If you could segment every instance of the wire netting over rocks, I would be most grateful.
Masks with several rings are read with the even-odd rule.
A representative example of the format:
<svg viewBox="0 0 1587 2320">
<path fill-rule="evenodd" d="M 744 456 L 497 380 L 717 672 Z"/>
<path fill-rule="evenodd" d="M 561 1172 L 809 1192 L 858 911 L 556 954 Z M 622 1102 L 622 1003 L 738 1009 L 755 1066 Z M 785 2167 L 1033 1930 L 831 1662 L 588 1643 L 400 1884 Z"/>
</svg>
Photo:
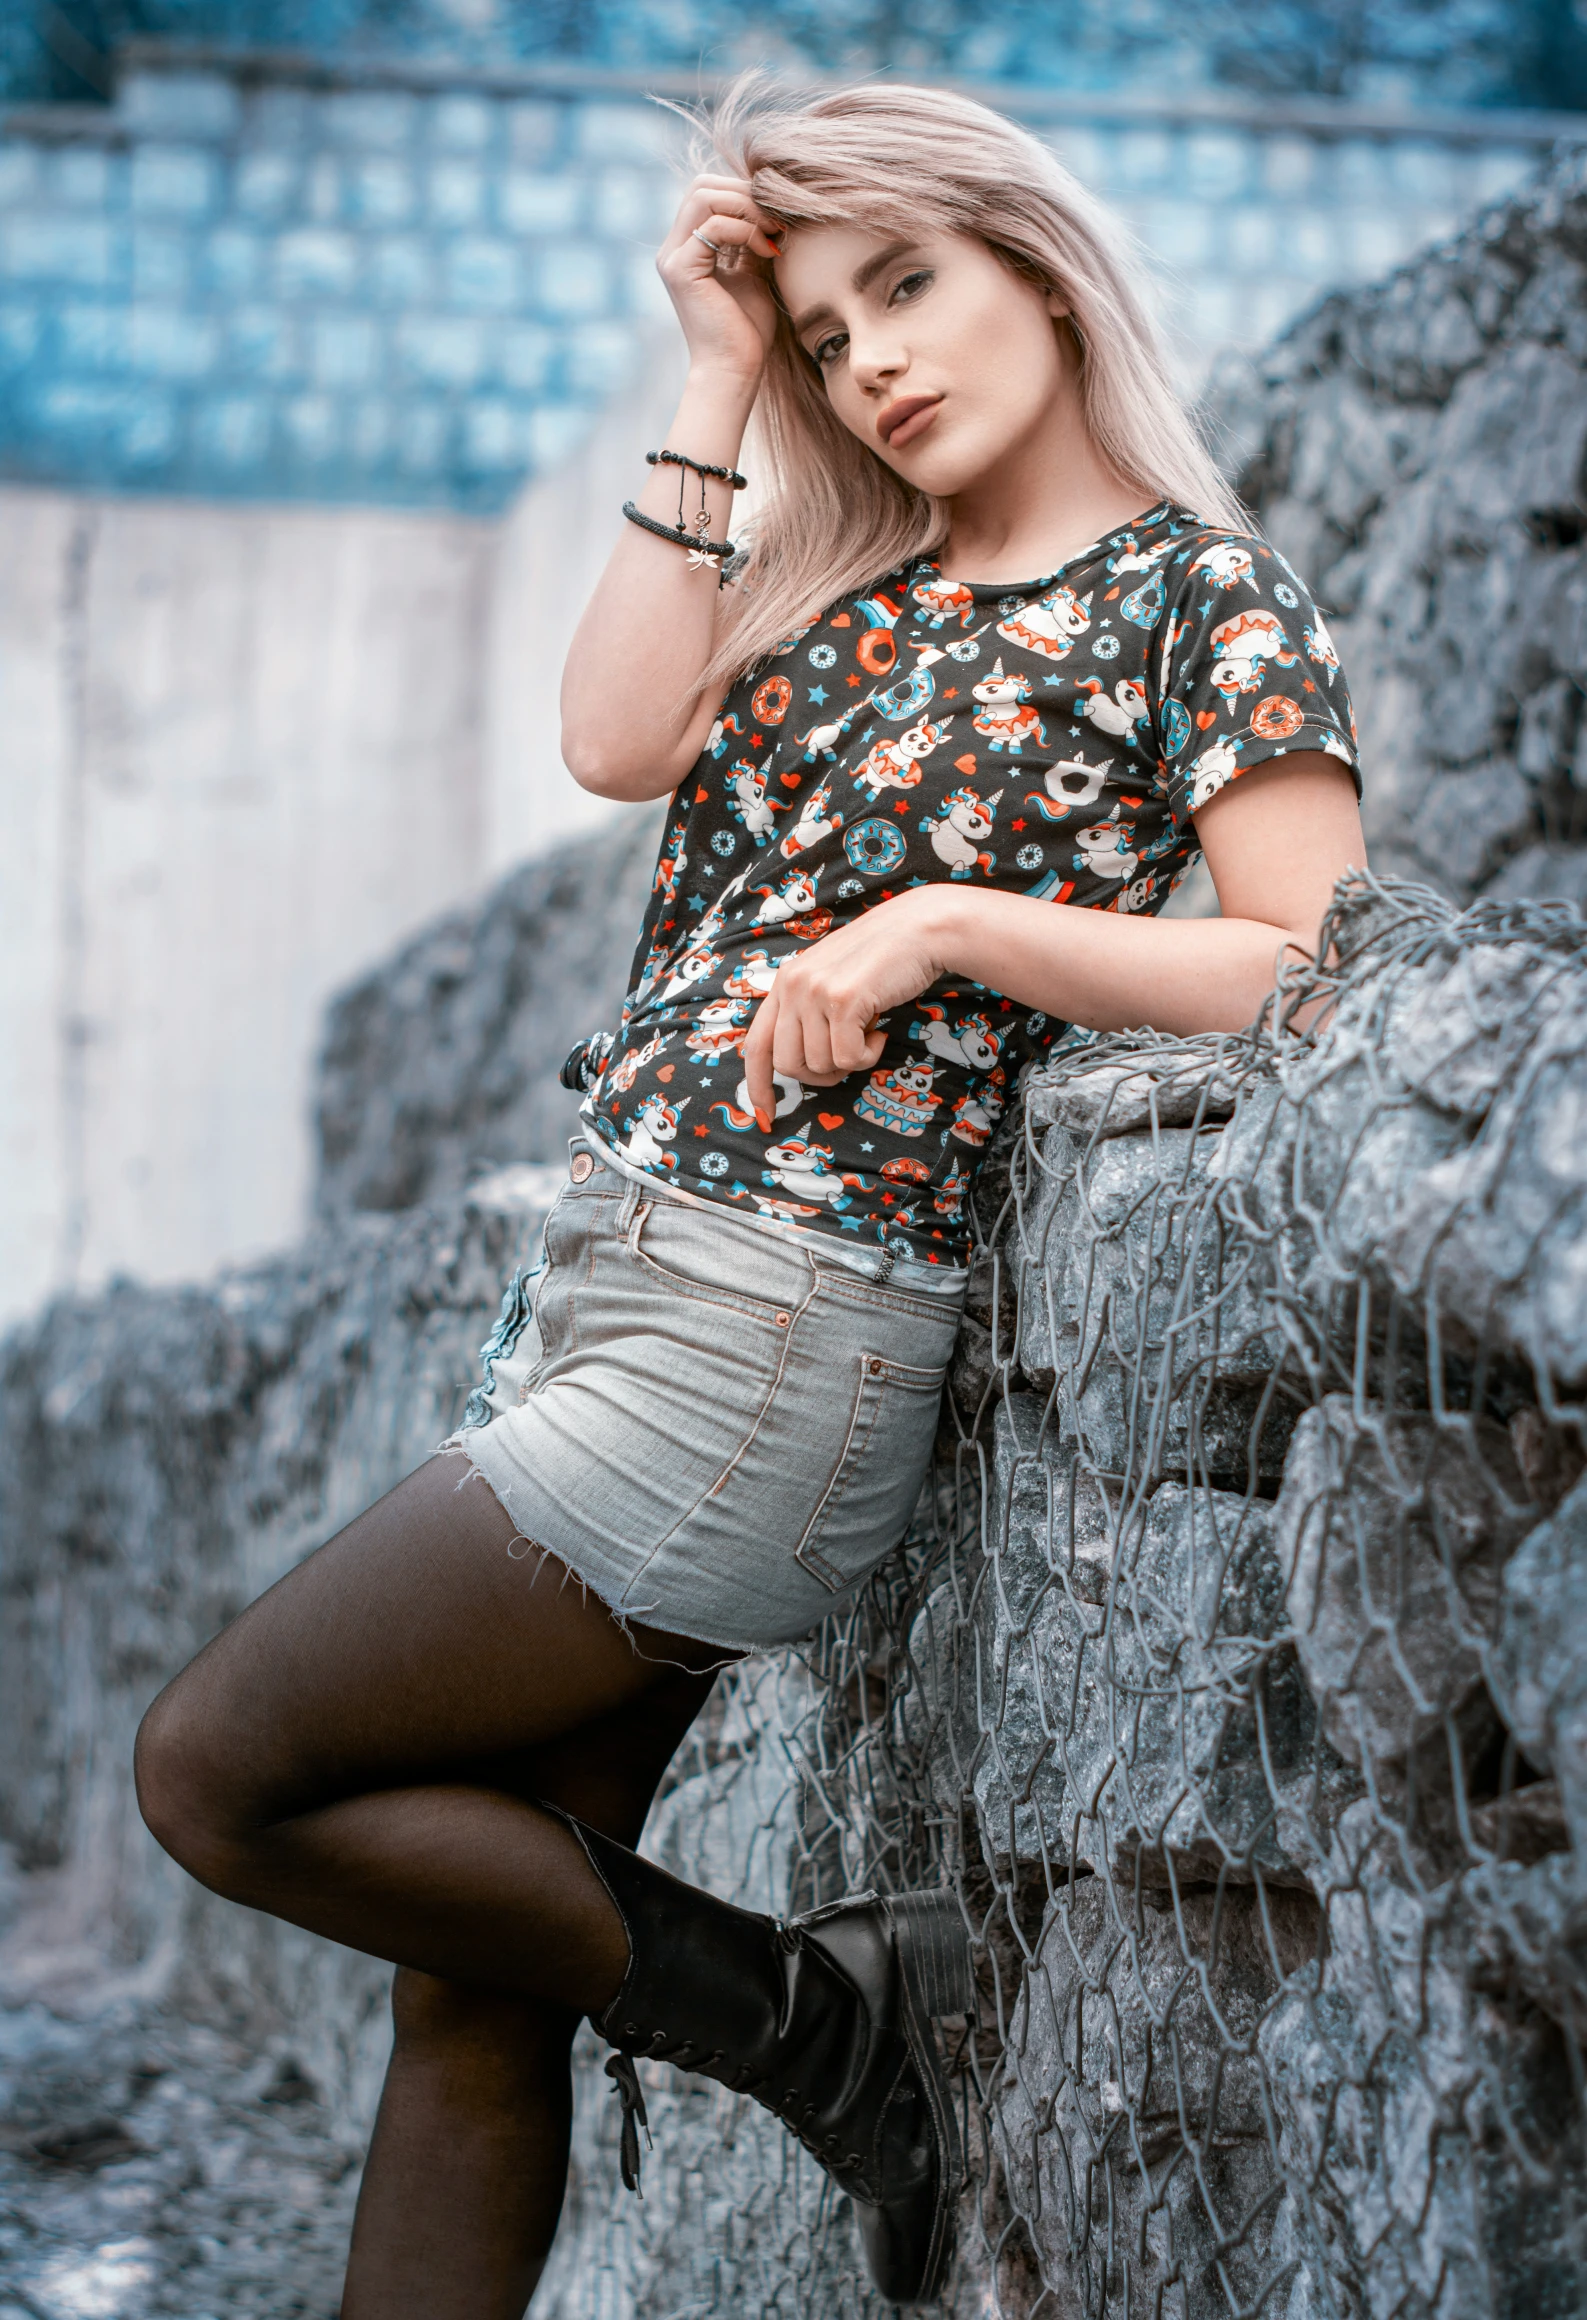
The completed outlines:
<svg viewBox="0 0 1587 2320">
<path fill-rule="evenodd" d="M 1582 2034 L 1587 2025 L 1587 1068 L 1587 927 L 1558 903 L 1477 904 L 1461 915 L 1426 889 L 1362 878 L 1340 892 L 1332 972 L 1298 974 L 1262 1027 L 1244 1038 L 1111 1037 L 1079 1046 L 1029 1078 L 1022 1115 L 984 1174 L 979 1256 L 934 1487 L 903 1558 L 807 1652 L 726 1676 L 653 1821 L 648 1847 L 683 1874 L 763 1906 L 794 1911 L 860 1888 L 950 1883 L 975 1939 L 981 2008 L 950 2041 L 974 2168 L 952 2311 L 1061 2320 L 1252 2315 L 1578 2316 L 1587 2306 Z M 537 2311 L 855 2316 L 875 2311 L 843 2208 L 807 2159 L 752 2105 L 658 2068 L 651 2107 L 659 2198 L 617 2210 L 597 2188 L 613 2123 L 583 2103 L 572 2229 Z"/>
<path fill-rule="evenodd" d="M 1583 2041 L 1587 2008 L 1587 925 L 1565 903 L 1481 900 L 1462 913 L 1422 888 L 1363 879 L 1342 894 L 1327 980 L 1298 975 L 1251 1037 L 1084 1042 L 1030 1078 L 982 1175 L 979 1257 L 932 1489 L 902 1556 L 808 1647 L 725 1675 L 651 1818 L 646 1849 L 719 1893 L 785 1913 L 861 1888 L 947 1883 L 974 1934 L 980 2006 L 949 2038 L 973 2166 L 949 2311 L 969 2320 L 1576 2320 L 1587 2309 Z M 0 1396 L 6 1620 L 0 1623 L 0 1826 L 16 1863 L 0 1988 L 0 2312 L 115 2294 L 124 2320 L 333 2310 L 347 2197 L 380 2074 L 385 1968 L 199 1894 L 140 1839 L 127 1785 L 133 1727 L 151 1692 L 221 1621 L 417 1461 L 455 1421 L 508 1272 L 530 1255 L 556 1178 L 530 1166 L 332 1232 L 209 1289 L 132 1287 L 57 1306 L 7 1343 Z M 580 2045 L 569 2205 L 534 2320 L 881 2320 L 842 2200 L 771 2117 L 706 2080 L 651 2071 L 644 2202 L 618 2187 L 615 2104 L 590 2035 Z"/>
</svg>

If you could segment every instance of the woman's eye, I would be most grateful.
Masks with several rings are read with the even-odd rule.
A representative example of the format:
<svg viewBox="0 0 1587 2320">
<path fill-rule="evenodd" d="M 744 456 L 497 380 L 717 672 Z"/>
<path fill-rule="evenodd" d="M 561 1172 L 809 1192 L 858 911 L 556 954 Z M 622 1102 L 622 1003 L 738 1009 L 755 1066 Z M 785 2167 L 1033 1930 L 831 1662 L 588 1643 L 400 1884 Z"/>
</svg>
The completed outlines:
<svg viewBox="0 0 1587 2320">
<path fill-rule="evenodd" d="M 912 272 L 901 278 L 894 288 L 892 295 L 893 299 L 915 297 L 932 279 L 932 272 L 926 268 Z"/>
<path fill-rule="evenodd" d="M 818 368 L 827 368 L 848 345 L 848 333 L 835 333 L 819 342 L 812 351 L 812 358 Z"/>
</svg>

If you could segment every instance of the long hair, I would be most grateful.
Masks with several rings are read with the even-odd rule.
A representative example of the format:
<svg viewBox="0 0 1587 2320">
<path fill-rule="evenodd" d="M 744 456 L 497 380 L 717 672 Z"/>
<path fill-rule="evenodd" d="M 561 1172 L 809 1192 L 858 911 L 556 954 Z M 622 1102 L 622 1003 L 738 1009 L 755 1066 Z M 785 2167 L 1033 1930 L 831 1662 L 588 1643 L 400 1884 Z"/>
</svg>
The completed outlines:
<svg viewBox="0 0 1587 2320">
<path fill-rule="evenodd" d="M 922 86 L 868 83 L 810 95 L 749 72 L 733 84 L 707 120 L 696 119 L 695 167 L 724 169 L 749 181 L 757 204 L 786 227 L 853 226 L 910 236 L 946 232 L 977 236 L 1020 276 L 1058 294 L 1069 310 L 1079 347 L 1082 406 L 1093 441 L 1121 477 L 1142 489 L 1143 501 L 1171 498 L 1210 523 L 1240 530 L 1249 522 L 1169 381 L 1127 234 L 1033 134 L 960 93 Z M 707 687 L 724 687 L 832 602 L 941 543 L 947 532 L 947 504 L 913 487 L 843 427 L 781 310 L 751 421 L 752 452 L 765 493 L 729 603 L 723 644 L 704 674 Z"/>
</svg>

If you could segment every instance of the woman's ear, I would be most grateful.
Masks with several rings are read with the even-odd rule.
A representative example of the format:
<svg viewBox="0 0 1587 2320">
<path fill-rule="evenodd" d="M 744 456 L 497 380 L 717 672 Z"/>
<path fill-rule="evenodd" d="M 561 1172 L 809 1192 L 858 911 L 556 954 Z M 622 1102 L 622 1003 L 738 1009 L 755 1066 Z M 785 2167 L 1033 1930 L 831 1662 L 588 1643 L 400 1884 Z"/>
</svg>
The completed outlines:
<svg viewBox="0 0 1587 2320">
<path fill-rule="evenodd" d="M 1084 366 L 1086 353 L 1085 343 L 1078 326 L 1068 308 L 1061 305 L 1052 310 L 1062 351 L 1066 349 L 1078 369 Z"/>
<path fill-rule="evenodd" d="M 1059 291 L 1048 287 L 1045 293 L 1046 310 L 1054 319 L 1069 319 L 1072 312 L 1067 301 Z"/>
</svg>

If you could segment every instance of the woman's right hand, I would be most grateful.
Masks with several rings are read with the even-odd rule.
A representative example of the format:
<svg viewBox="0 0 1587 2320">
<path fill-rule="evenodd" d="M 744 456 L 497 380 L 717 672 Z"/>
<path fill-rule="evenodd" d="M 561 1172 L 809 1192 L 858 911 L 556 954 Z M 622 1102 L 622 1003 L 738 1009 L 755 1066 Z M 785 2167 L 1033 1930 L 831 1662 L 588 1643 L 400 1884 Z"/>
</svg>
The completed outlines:
<svg viewBox="0 0 1587 2320">
<path fill-rule="evenodd" d="M 658 798 L 676 788 L 704 748 L 718 702 L 701 684 L 717 643 L 723 602 L 714 566 L 684 556 L 671 538 L 656 539 L 641 528 L 618 525 L 619 537 L 570 647 L 562 689 L 562 749 L 573 777 L 594 794 L 632 801 Z M 755 206 L 746 180 L 708 175 L 690 185 L 656 261 L 687 340 L 689 367 L 680 403 L 661 445 L 711 469 L 735 469 L 778 319 L 770 272 L 781 230 Z M 694 524 L 703 510 L 713 539 L 729 538 L 734 493 L 719 474 L 698 474 L 658 464 L 636 493 L 635 508 L 665 527 Z"/>
<path fill-rule="evenodd" d="M 767 269 L 777 252 L 781 228 L 755 206 L 747 180 L 706 175 L 696 179 L 688 189 L 655 262 L 679 317 L 688 347 L 691 367 L 725 373 L 753 384 L 757 383 L 776 328 L 776 308 Z M 720 256 L 705 244 L 718 244 Z"/>
</svg>

